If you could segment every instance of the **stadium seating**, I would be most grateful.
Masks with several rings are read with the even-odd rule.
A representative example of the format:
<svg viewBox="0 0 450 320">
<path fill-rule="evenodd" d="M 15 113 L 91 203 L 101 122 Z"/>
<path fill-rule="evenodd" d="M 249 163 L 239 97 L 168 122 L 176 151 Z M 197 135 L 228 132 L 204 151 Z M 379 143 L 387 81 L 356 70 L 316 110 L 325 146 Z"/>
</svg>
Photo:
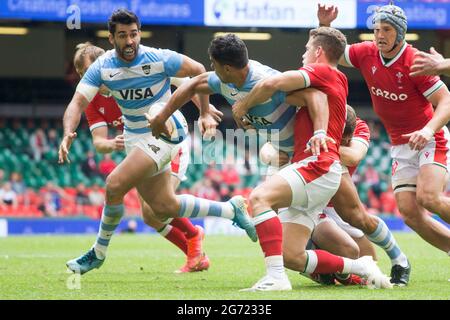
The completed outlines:
<svg viewBox="0 0 450 320">
<path fill-rule="evenodd" d="M 30 193 L 26 205 L 24 199 L 20 197 L 19 206 L 15 208 L 3 208 L 0 212 L 0 216 L 42 216 L 42 212 L 37 209 L 40 201 L 38 192 L 49 182 L 63 188 L 68 198 L 64 199 L 60 215 L 65 216 L 83 215 L 94 218 L 99 216 L 99 208 L 91 206 L 77 206 L 73 188 L 82 182 L 88 189 L 95 184 L 103 186 L 105 181 L 100 176 L 86 177 L 80 167 L 86 157 L 86 153 L 90 150 L 94 150 L 89 130 L 85 125 L 78 129 L 78 136 L 72 145 L 70 155 L 71 163 L 63 165 L 57 163 L 57 148 L 49 148 L 42 156 L 42 160 L 34 161 L 32 151 L 29 146 L 30 137 L 36 128 L 40 126 L 40 122 L 34 122 L 26 120 L 6 120 L 0 127 L 0 167 L 8 178 L 12 172 L 19 172 L 23 176 L 23 180 L 26 186 L 35 191 Z M 387 191 L 390 181 L 391 163 L 387 147 L 390 143 L 384 130 L 380 129 L 379 137 L 372 141 L 367 155 L 358 168 L 357 173 L 363 177 L 368 163 L 371 163 L 380 175 L 380 187 L 382 192 Z M 204 178 L 207 165 L 191 163 L 188 167 L 186 180 L 181 183 L 180 189 L 185 191 L 191 189 L 196 183 Z M 233 193 L 242 193 L 246 190 L 251 190 L 261 179 L 259 172 L 241 176 L 240 186 Z M 139 214 L 139 204 L 137 195 L 133 194 L 125 198 L 126 205 L 130 214 Z M 358 192 L 363 203 L 369 204 L 368 194 L 371 186 L 363 181 L 357 183 Z M 59 121 L 43 123 L 44 127 L 56 129 L 60 138 L 63 131 L 58 126 Z M 112 154 L 112 159 L 117 163 L 123 160 L 126 154 L 117 152 Z M 97 164 L 102 158 L 102 154 L 95 153 Z"/>
</svg>

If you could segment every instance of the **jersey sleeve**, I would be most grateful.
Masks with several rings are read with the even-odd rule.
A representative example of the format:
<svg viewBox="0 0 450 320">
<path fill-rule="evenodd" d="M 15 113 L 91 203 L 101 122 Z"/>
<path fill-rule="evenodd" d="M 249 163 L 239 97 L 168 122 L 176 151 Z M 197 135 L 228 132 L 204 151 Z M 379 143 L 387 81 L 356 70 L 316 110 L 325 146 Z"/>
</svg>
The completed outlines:
<svg viewBox="0 0 450 320">
<path fill-rule="evenodd" d="M 167 49 L 160 49 L 161 60 L 163 61 L 164 69 L 168 77 L 173 77 L 177 74 L 181 67 L 183 62 L 183 58 L 182 55 L 174 51 Z"/>
<path fill-rule="evenodd" d="M 79 83 L 75 91 L 81 94 L 90 102 L 93 100 L 103 82 L 102 80 L 100 66 L 100 59 L 97 59 L 88 69 Z"/>
<path fill-rule="evenodd" d="M 98 127 L 107 126 L 107 122 L 104 116 L 99 112 L 97 108 L 95 108 L 95 100 L 93 100 L 88 106 L 85 111 L 86 118 L 88 122 L 89 128 L 91 132 Z"/>
<path fill-rule="evenodd" d="M 216 76 L 215 72 L 208 72 L 208 87 L 214 92 L 212 93 L 221 94 L 221 88 L 220 90 L 221 84 L 221 82 L 217 75 Z"/>
<path fill-rule="evenodd" d="M 310 64 L 299 69 L 300 75 L 304 78 L 305 84 L 305 88 L 311 87 L 315 87 L 315 88 L 323 86 L 324 82 L 325 80 L 326 82 L 326 75 L 328 74 L 329 68 L 324 64 Z"/>
<path fill-rule="evenodd" d="M 360 119 L 357 119 L 356 126 L 352 139 L 352 141 L 357 141 L 362 143 L 368 147 L 366 148 L 369 148 L 370 140 L 370 132 L 369 127 L 366 122 Z"/>
<path fill-rule="evenodd" d="M 418 89 L 423 95 L 426 98 L 430 97 L 431 95 L 445 84 L 441 81 L 439 76 L 419 76 L 415 77 L 410 77 Z"/>
<path fill-rule="evenodd" d="M 344 57 L 346 61 L 349 65 L 354 67 L 356 68 L 360 68 L 360 58 L 366 56 L 367 52 L 367 50 L 371 44 L 371 42 L 367 41 L 350 45 L 347 45 L 345 50 L 344 53 Z"/>
</svg>

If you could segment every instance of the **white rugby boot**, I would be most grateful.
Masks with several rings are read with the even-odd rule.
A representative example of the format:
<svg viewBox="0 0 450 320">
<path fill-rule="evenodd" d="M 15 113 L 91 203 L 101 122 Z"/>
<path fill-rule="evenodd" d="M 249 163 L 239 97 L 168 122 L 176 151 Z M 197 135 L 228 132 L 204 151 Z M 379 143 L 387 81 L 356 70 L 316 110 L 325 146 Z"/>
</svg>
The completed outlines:
<svg viewBox="0 0 450 320">
<path fill-rule="evenodd" d="M 379 268 L 376 263 L 371 256 L 363 256 L 357 260 L 363 264 L 365 268 L 365 274 L 360 275 L 367 280 L 367 287 L 370 289 L 391 289 L 394 285 L 390 282 L 390 278 L 384 274 L 382 272 Z"/>
<path fill-rule="evenodd" d="M 258 291 L 288 291 L 292 290 L 292 287 L 290 282 L 289 279 L 286 274 L 280 279 L 274 278 L 273 276 L 267 275 L 265 276 L 261 279 L 254 285 L 250 288 L 248 288 L 240 290 L 241 291 L 253 292 Z"/>
</svg>

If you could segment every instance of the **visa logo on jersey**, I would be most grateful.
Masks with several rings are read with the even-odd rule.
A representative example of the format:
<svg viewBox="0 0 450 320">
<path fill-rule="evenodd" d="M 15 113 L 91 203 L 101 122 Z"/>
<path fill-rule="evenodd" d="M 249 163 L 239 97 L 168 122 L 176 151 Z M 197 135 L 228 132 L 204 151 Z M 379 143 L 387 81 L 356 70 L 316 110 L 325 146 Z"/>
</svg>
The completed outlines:
<svg viewBox="0 0 450 320">
<path fill-rule="evenodd" d="M 152 94 L 151 88 L 139 88 L 135 89 L 132 89 L 118 90 L 122 100 L 138 100 L 147 99 L 153 97 L 153 92 Z"/>
<path fill-rule="evenodd" d="M 253 124 L 255 124 L 261 126 L 265 126 L 273 124 L 273 122 L 269 121 L 263 117 L 253 116 L 249 114 L 246 114 L 247 119 Z"/>
<path fill-rule="evenodd" d="M 408 95 L 404 93 L 402 93 L 398 95 L 395 93 L 394 93 L 384 90 L 379 89 L 372 86 L 371 88 L 371 92 L 373 95 L 383 97 L 388 100 L 395 101 L 405 101 L 408 97 Z"/>
</svg>

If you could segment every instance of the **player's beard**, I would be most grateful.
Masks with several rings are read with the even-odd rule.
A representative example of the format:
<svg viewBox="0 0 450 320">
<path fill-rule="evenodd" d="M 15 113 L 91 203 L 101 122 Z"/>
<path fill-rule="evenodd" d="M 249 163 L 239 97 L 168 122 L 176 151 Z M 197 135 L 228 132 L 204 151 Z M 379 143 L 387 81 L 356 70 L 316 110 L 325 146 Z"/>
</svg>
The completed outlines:
<svg viewBox="0 0 450 320">
<path fill-rule="evenodd" d="M 122 48 L 120 48 L 117 44 L 116 47 L 116 51 L 120 58 L 126 61 L 130 61 L 134 60 L 137 54 L 137 52 L 138 44 L 134 44 L 130 45 L 126 45 Z M 132 51 L 129 50 L 131 49 Z"/>
</svg>

